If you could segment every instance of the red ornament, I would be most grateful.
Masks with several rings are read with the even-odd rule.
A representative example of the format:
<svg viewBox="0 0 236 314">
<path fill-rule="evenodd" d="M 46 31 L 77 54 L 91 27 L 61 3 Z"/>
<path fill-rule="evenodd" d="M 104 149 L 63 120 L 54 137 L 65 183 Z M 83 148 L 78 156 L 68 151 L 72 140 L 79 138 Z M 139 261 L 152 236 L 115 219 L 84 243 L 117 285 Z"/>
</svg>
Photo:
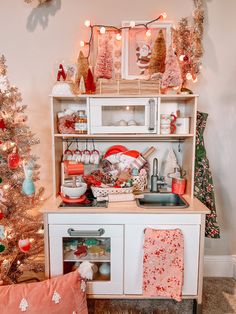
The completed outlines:
<svg viewBox="0 0 236 314">
<path fill-rule="evenodd" d="M 4 215 L 1 211 L 0 214 L 0 220 L 4 218 Z"/>
<path fill-rule="evenodd" d="M 189 59 L 187 55 L 185 55 L 183 59 L 183 61 L 187 62 Z"/>
<path fill-rule="evenodd" d="M 93 75 L 89 67 L 88 72 L 85 85 L 86 85 L 86 93 L 89 94 L 95 93 L 96 89 L 96 86 L 94 80 Z"/>
<path fill-rule="evenodd" d="M 13 170 L 18 168 L 20 161 L 20 157 L 15 148 L 14 151 L 10 154 L 8 156 L 8 165 L 9 169 L 12 169 Z"/>
<path fill-rule="evenodd" d="M 30 243 L 29 239 L 22 239 L 18 241 L 18 245 L 20 250 L 25 253 L 29 251 L 30 249 Z"/>
<path fill-rule="evenodd" d="M 57 75 L 57 81 L 60 81 L 61 80 L 61 76 L 62 78 L 65 82 L 66 77 L 66 73 L 65 72 L 62 63 L 61 65 L 60 63 L 59 68 Z"/>
<path fill-rule="evenodd" d="M 0 129 L 4 130 L 5 128 L 6 130 L 6 126 L 5 123 L 3 119 L 0 119 Z"/>
</svg>

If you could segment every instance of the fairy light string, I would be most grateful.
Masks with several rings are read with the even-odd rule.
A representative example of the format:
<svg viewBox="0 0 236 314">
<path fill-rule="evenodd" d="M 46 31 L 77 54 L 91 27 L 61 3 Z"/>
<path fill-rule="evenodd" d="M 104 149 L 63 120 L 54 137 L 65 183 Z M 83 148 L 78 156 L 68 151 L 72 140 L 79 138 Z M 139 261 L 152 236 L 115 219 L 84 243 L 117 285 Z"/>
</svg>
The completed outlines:
<svg viewBox="0 0 236 314">
<path fill-rule="evenodd" d="M 131 21 L 129 26 L 125 26 L 117 27 L 113 25 L 97 24 L 91 24 L 91 20 L 87 20 L 83 23 L 86 27 L 90 28 L 90 35 L 88 43 L 82 40 L 80 42 L 80 46 L 83 47 L 88 46 L 88 51 L 87 58 L 91 57 L 90 56 L 91 50 L 91 46 L 93 39 L 94 29 L 99 29 L 101 34 L 105 34 L 107 29 L 111 30 L 115 30 L 117 32 L 116 37 L 117 41 L 122 39 L 122 35 L 121 34 L 122 30 L 129 30 L 135 27 L 142 27 L 146 29 L 147 30 L 146 34 L 147 38 L 151 36 L 151 31 L 148 26 L 158 21 L 166 19 L 167 15 L 164 11 L 156 18 L 149 21 L 145 23 L 135 23 L 135 21 Z"/>
</svg>

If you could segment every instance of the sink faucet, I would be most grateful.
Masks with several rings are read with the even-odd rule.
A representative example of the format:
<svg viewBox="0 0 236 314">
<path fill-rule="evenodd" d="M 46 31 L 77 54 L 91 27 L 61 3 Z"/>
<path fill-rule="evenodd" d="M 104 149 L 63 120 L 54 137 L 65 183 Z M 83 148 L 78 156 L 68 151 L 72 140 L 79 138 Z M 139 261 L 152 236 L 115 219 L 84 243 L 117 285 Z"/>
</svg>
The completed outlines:
<svg viewBox="0 0 236 314">
<path fill-rule="evenodd" d="M 151 192 L 156 193 L 160 192 L 160 188 L 166 184 L 164 181 L 164 177 L 159 177 L 158 172 L 158 160 L 159 159 L 155 158 L 153 160 L 153 173 L 151 177 Z"/>
</svg>

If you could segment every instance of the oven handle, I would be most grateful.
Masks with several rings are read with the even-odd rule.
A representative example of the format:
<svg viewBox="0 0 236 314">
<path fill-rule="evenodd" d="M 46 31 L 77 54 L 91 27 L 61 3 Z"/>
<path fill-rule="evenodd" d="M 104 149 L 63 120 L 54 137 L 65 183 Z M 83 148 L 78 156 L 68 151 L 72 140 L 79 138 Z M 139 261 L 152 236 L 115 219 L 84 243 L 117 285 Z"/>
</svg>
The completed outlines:
<svg viewBox="0 0 236 314">
<path fill-rule="evenodd" d="M 149 113 L 148 130 L 150 131 L 154 131 L 155 129 L 155 100 L 152 98 L 150 98 L 148 102 L 149 102 Z"/>
<path fill-rule="evenodd" d="M 106 231 L 102 228 L 101 228 L 97 230 L 74 230 L 73 228 L 69 228 L 67 231 L 70 236 L 88 236 L 97 237 L 102 236 L 105 232 Z"/>
</svg>

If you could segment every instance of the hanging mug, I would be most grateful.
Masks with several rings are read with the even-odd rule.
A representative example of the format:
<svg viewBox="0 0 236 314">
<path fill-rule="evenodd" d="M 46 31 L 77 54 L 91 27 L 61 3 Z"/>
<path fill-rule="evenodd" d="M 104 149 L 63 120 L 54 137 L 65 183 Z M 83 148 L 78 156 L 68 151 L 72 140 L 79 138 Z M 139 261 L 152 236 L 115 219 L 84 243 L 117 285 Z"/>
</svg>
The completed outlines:
<svg viewBox="0 0 236 314">
<path fill-rule="evenodd" d="M 69 160 L 73 160 L 73 152 L 71 150 L 67 149 L 64 151 L 63 157 L 63 161 Z"/>
<path fill-rule="evenodd" d="M 81 162 L 85 164 L 89 164 L 90 160 L 90 151 L 88 149 L 84 149 L 86 150 L 83 150 L 81 158 Z"/>
<path fill-rule="evenodd" d="M 90 163 L 96 165 L 100 164 L 99 163 L 100 158 L 100 154 L 98 150 L 96 149 L 95 149 L 91 152 L 90 159 Z"/>
<path fill-rule="evenodd" d="M 76 149 L 73 153 L 73 160 L 77 163 L 81 162 L 82 154 L 82 152 L 78 149 Z"/>
</svg>

